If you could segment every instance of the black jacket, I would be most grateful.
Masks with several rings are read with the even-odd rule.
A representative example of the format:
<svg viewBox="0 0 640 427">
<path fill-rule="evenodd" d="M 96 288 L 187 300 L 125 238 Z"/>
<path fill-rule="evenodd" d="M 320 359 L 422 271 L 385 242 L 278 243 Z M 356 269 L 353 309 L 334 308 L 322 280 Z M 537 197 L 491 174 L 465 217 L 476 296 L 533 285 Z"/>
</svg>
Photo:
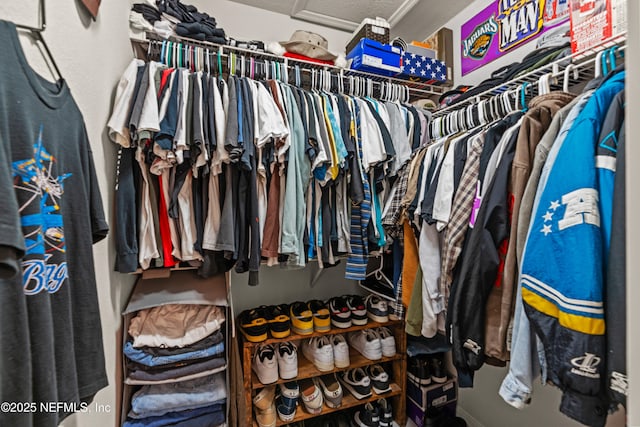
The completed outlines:
<svg viewBox="0 0 640 427">
<path fill-rule="evenodd" d="M 458 370 L 467 371 L 474 371 L 480 368 L 485 361 L 484 346 L 485 322 L 485 311 L 487 299 L 495 282 L 501 260 L 500 247 L 509 236 L 510 226 L 510 207 L 507 187 L 512 163 L 514 157 L 518 132 L 514 132 L 508 141 L 498 167 L 483 199 L 474 228 L 470 230 L 456 269 L 451 289 L 447 323 L 453 347 L 453 361 Z"/>
<path fill-rule="evenodd" d="M 628 389 L 626 354 L 626 245 L 625 230 L 626 223 L 625 206 L 625 142 L 624 119 L 624 90 L 616 96 L 610 107 L 603 125 L 597 150 L 597 156 L 606 156 L 614 159 L 615 169 L 615 177 L 613 193 L 613 207 L 611 221 L 611 236 L 606 277 L 605 294 L 605 314 L 607 345 L 607 385 L 608 393 L 614 407 L 620 404 L 626 407 L 626 400 Z"/>
</svg>

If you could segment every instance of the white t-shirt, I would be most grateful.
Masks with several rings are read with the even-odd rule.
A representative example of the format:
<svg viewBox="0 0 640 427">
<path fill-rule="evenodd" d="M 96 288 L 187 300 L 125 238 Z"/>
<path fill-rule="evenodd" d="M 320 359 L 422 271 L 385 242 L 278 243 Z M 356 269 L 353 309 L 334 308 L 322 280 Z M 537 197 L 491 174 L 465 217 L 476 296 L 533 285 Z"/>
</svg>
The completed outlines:
<svg viewBox="0 0 640 427">
<path fill-rule="evenodd" d="M 112 114 L 107 125 L 109 132 L 109 136 L 112 141 L 126 148 L 131 146 L 130 134 L 128 124 L 128 115 L 131 104 L 137 76 L 138 67 L 144 65 L 144 61 L 137 59 L 133 59 L 126 68 L 117 86 L 115 100 Z"/>
</svg>

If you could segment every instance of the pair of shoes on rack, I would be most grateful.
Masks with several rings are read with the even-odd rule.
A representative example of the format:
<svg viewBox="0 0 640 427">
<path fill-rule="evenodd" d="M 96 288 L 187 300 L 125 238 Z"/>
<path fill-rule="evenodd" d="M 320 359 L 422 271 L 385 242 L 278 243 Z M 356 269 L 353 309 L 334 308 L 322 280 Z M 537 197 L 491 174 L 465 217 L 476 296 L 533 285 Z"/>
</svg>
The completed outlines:
<svg viewBox="0 0 640 427">
<path fill-rule="evenodd" d="M 342 404 L 343 390 L 337 378 L 335 373 L 303 380 L 300 383 L 301 399 L 307 412 L 314 414 L 318 414 L 322 412 L 322 407 L 324 402 L 329 408 L 339 408 Z"/>
<path fill-rule="evenodd" d="M 297 377 L 298 373 L 297 346 L 291 342 L 283 342 L 275 345 L 269 344 L 260 345 L 255 352 L 252 363 L 252 368 L 262 384 L 269 384 L 275 382 L 280 378 L 285 379 L 291 379 Z"/>
<path fill-rule="evenodd" d="M 334 367 L 341 368 L 345 368 L 349 366 L 350 362 L 348 345 L 343 335 L 337 334 L 338 335 L 313 337 L 303 342 L 301 346 L 304 357 L 313 363 L 316 368 L 322 372 L 332 371 Z"/>
<path fill-rule="evenodd" d="M 348 328 L 354 325 L 366 325 L 368 321 L 367 311 L 364 299 L 358 295 L 346 295 L 344 296 L 331 298 L 327 303 L 327 306 L 330 313 L 331 320 L 331 324 L 338 328 Z"/>
<path fill-rule="evenodd" d="M 391 427 L 393 422 L 393 415 L 391 406 L 387 400 L 383 398 L 375 402 L 370 402 L 364 405 L 364 407 L 356 411 L 353 416 L 353 424 L 357 427 Z"/>
<path fill-rule="evenodd" d="M 343 393 L 342 387 L 335 373 L 313 378 L 314 383 L 322 392 L 325 404 L 331 408 L 338 408 L 342 405 Z"/>
<path fill-rule="evenodd" d="M 331 327 L 329 311 L 321 300 L 312 300 L 307 302 L 295 302 L 290 305 L 290 316 L 292 320 L 292 326 L 295 333 L 302 335 L 309 335 L 315 332 L 328 332 Z"/>
<path fill-rule="evenodd" d="M 247 341 L 256 343 L 261 342 L 267 339 L 269 332 L 273 338 L 285 338 L 291 334 L 291 322 L 289 314 L 289 307 L 285 304 L 282 305 L 262 306 L 252 309 L 243 311 L 240 316 L 240 330 Z"/>
<path fill-rule="evenodd" d="M 276 405 L 278 417 L 284 422 L 290 422 L 295 418 L 297 409 L 298 399 L 300 395 L 300 389 L 297 381 L 293 381 L 279 384 L 279 392 L 277 398 L 277 405 Z"/>
<path fill-rule="evenodd" d="M 428 355 L 419 355 L 408 359 L 408 378 L 418 385 L 423 386 L 429 385 L 433 382 L 440 384 L 446 382 L 448 378 L 444 360 L 444 353 L 435 353 Z"/>
<path fill-rule="evenodd" d="M 271 386 L 268 386 L 259 391 L 253 399 L 253 403 L 256 421 L 259 427 L 275 427 L 277 420 L 275 401 L 275 395 L 276 389 L 275 384 Z"/>
<path fill-rule="evenodd" d="M 360 400 L 371 397 L 372 393 L 372 389 L 377 394 L 382 394 L 391 391 L 389 375 L 381 365 L 376 364 L 361 368 L 357 368 L 346 371 L 339 375 L 340 382 L 354 397 Z"/>
<path fill-rule="evenodd" d="M 349 334 L 348 339 L 349 344 L 365 357 L 370 360 L 378 360 L 384 357 L 393 357 L 396 353 L 395 337 L 387 327 L 380 327 L 353 332 Z"/>
</svg>

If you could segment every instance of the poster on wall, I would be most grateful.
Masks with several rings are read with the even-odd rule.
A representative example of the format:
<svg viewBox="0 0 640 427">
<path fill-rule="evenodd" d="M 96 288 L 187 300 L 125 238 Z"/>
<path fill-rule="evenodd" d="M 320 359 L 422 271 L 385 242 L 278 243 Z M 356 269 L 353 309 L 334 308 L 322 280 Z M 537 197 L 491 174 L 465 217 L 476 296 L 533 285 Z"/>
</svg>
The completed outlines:
<svg viewBox="0 0 640 427">
<path fill-rule="evenodd" d="M 461 70 L 463 75 L 475 70 L 514 50 L 550 30 L 567 22 L 569 18 L 569 0 L 495 0 L 487 7 L 461 26 Z"/>
</svg>

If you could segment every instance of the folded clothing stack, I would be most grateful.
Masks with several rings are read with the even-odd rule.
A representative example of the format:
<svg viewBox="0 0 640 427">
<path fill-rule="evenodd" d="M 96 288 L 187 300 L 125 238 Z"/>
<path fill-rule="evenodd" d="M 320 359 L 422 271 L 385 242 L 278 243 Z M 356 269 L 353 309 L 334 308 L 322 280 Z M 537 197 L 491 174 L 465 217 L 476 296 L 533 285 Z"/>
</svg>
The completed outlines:
<svg viewBox="0 0 640 427">
<path fill-rule="evenodd" d="M 123 427 L 152 427 L 177 426 L 204 427 L 224 425 L 226 421 L 226 375 L 221 373 L 172 384 L 145 385 L 132 396 L 131 407 Z"/>
<path fill-rule="evenodd" d="M 143 385 L 133 396 L 127 421 L 124 425 L 128 427 L 154 427 L 188 425 L 193 426 L 216 426 L 226 421 L 226 370 L 225 335 L 223 327 L 225 320 L 225 309 L 219 306 L 188 304 L 168 304 L 138 311 L 130 321 L 128 329 L 129 338 L 124 346 L 123 352 L 126 358 L 127 375 L 125 382 L 131 385 Z"/>
<path fill-rule="evenodd" d="M 226 369 L 224 336 L 222 325 L 225 320 L 224 308 L 209 305 L 169 304 L 139 311 L 131 320 L 128 331 L 130 338 L 125 344 L 123 351 L 127 359 L 128 374 L 126 380 L 127 384 L 156 384 L 177 382 L 205 376 Z"/>
<path fill-rule="evenodd" d="M 183 37 L 221 44 L 227 44 L 227 38 L 224 29 L 217 27 L 216 19 L 203 12 L 199 12 L 195 6 L 182 4 L 179 0 L 157 0 L 155 6 L 152 0 L 148 0 L 144 3 L 133 4 L 130 16 L 130 24 L 134 32 L 144 30 L 154 31 L 159 35 L 166 38 L 176 34 Z"/>
<path fill-rule="evenodd" d="M 181 4 L 180 0 L 158 0 L 156 3 L 163 17 L 176 24 L 175 30 L 178 35 L 198 40 L 204 40 L 215 43 L 222 44 L 226 44 L 226 36 L 223 28 L 217 28 L 217 22 L 214 18 L 205 13 L 199 12 L 195 6 Z"/>
</svg>

